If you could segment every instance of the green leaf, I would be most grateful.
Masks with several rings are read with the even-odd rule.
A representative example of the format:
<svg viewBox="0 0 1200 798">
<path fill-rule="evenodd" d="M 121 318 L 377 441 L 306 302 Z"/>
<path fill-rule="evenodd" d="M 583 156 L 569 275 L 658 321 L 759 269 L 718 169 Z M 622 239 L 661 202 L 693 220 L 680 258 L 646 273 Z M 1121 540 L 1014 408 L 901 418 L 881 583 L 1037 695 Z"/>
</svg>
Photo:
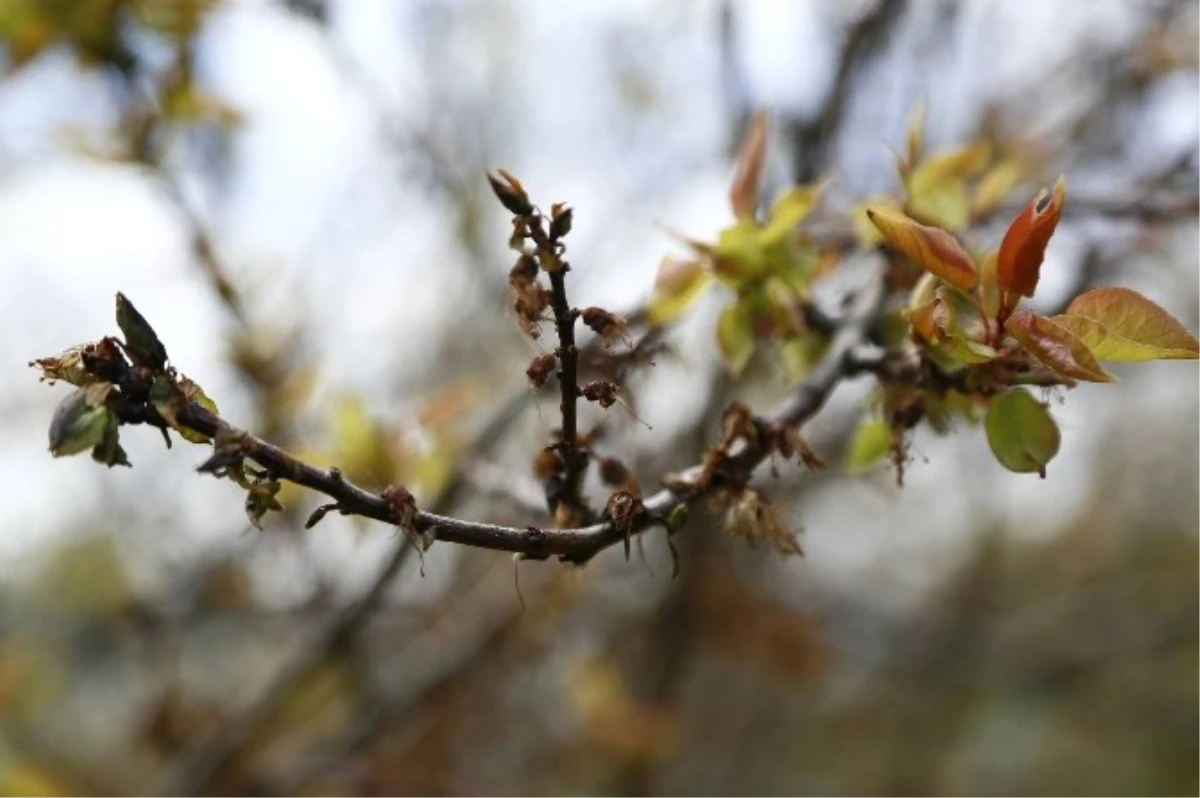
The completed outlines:
<svg viewBox="0 0 1200 798">
<path fill-rule="evenodd" d="M 788 339 L 780 343 L 777 348 L 778 355 L 783 365 L 789 384 L 794 384 L 807 375 L 811 369 L 824 355 L 828 348 L 829 339 L 823 336 L 814 334 L 806 334 L 801 336 Z"/>
<path fill-rule="evenodd" d="M 1115 287 L 1105 287 L 1086 292 L 1073 300 L 1065 314 L 1052 318 L 1055 323 L 1069 330 L 1082 341 L 1101 359 L 1120 362 L 1137 362 L 1155 359 L 1195 359 L 1200 356 L 1200 343 L 1180 322 L 1151 300 L 1130 289 Z"/>
<path fill-rule="evenodd" d="M 683 260 L 667 257 L 661 263 L 647 311 L 650 321 L 655 324 L 663 325 L 673 321 L 685 312 L 703 294 L 704 290 L 712 284 L 712 276 L 698 260 Z"/>
<path fill-rule="evenodd" d="M 991 160 L 992 146 L 987 140 L 938 153 L 924 161 L 913 170 L 909 183 L 909 189 L 913 195 L 918 195 L 937 192 L 959 185 L 966 179 L 982 171 Z"/>
<path fill-rule="evenodd" d="M 100 442 L 92 450 L 92 459 L 103 464 L 110 468 L 115 465 L 132 466 L 119 442 L 119 422 L 110 412 L 108 425 L 105 427 L 104 434 Z"/>
<path fill-rule="evenodd" d="M 780 242 L 795 229 L 797 225 L 807 217 L 816 204 L 826 184 L 823 182 L 812 186 L 795 187 L 781 195 L 773 204 L 766 223 L 759 233 L 759 240 L 764 247 L 770 247 Z"/>
<path fill-rule="evenodd" d="M 909 204 L 913 215 L 950 230 L 961 230 L 969 222 L 970 208 L 970 199 L 965 183 L 958 182 L 938 187 L 926 193 L 915 194 Z"/>
<path fill-rule="evenodd" d="M 247 493 L 245 504 L 245 510 L 252 525 L 261 530 L 261 519 L 269 511 L 282 511 L 283 507 L 276 498 L 282 487 L 280 482 L 276 480 L 264 480 L 253 483 Z"/>
<path fill-rule="evenodd" d="M 216 403 L 204 393 L 203 389 L 196 383 L 185 376 L 180 375 L 177 385 L 187 401 L 193 402 L 208 410 L 214 414 L 218 414 L 218 409 Z M 176 431 L 186 440 L 193 443 L 201 444 L 210 440 L 207 436 L 197 431 L 185 427 L 175 426 Z"/>
<path fill-rule="evenodd" d="M 847 452 L 845 465 L 848 471 L 857 472 L 867 469 L 890 452 L 893 444 L 893 432 L 884 420 L 872 417 L 864 417 L 859 423 L 853 435 Z"/>
<path fill-rule="evenodd" d="M 1044 405 L 1023 389 L 1017 388 L 994 397 L 989 406 L 985 424 L 989 444 L 996 458 L 1005 468 L 1018 473 L 1037 473 L 1044 478 L 1046 465 L 1058 454 L 1060 443 L 1060 432 L 1055 422 Z"/>
<path fill-rule="evenodd" d="M 998 356 L 998 352 L 991 347 L 957 335 L 952 334 L 938 343 L 939 348 L 948 356 L 964 364 L 977 364 L 991 361 Z"/>
<path fill-rule="evenodd" d="M 168 358 L 165 348 L 150 325 L 122 293 L 117 293 L 116 298 L 116 321 L 125 337 L 125 348 L 134 364 L 158 371 L 164 367 Z"/>
<path fill-rule="evenodd" d="M 755 341 L 753 326 L 748 310 L 742 302 L 736 302 L 726 307 L 720 314 L 717 324 L 717 339 L 719 351 L 728 370 L 735 377 L 741 374 L 753 354 Z"/>
<path fill-rule="evenodd" d="M 760 276 L 766 271 L 768 263 L 765 249 L 759 237 L 759 229 L 751 220 L 743 219 L 737 223 L 720 231 L 713 261 L 713 266 L 717 277 L 727 284 L 736 287 L 746 281 Z"/>
</svg>

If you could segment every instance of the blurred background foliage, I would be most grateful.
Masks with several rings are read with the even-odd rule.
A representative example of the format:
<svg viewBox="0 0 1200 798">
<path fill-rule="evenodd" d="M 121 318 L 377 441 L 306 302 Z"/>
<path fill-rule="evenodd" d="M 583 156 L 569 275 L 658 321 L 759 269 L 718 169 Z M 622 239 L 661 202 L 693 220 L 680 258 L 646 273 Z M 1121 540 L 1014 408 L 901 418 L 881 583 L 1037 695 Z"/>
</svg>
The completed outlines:
<svg viewBox="0 0 1200 798">
<path fill-rule="evenodd" d="M 394 562 L 373 610 L 345 634 L 320 637 L 372 585 L 398 545 L 392 530 L 335 516 L 305 531 L 316 498 L 288 489 L 262 532 L 246 528 L 236 489 L 193 474 L 197 450 L 165 452 L 155 434 L 126 434 L 132 471 L 50 459 L 44 436 L 54 399 L 24 361 L 109 331 L 112 294 L 124 289 L 228 417 L 318 464 L 336 464 L 368 487 L 403 481 L 425 506 L 518 525 L 541 521 L 530 463 L 555 422 L 557 401 L 527 388 L 522 369 L 534 353 L 506 309 L 506 219 L 489 195 L 483 171 L 503 164 L 536 195 L 573 204 L 573 301 L 631 310 L 647 300 L 661 257 L 681 250 L 663 228 L 708 240 L 727 224 L 731 157 L 754 110 L 773 110 L 767 189 L 836 177 L 813 224 L 854 241 L 856 212 L 869 197 L 900 198 L 891 152 L 903 152 L 911 110 L 924 103 L 927 147 L 978 153 L 1021 168 L 991 177 L 997 195 L 1069 174 L 1068 208 L 1043 268 L 1043 310 L 1094 284 L 1131 285 L 1197 329 L 1198 12 L 1194 3 L 1137 0 L 769 2 L 433 0 L 405 3 L 316 0 L 0 0 L 0 253 L 6 346 L 0 456 L 0 791 L 5 794 L 216 793 L 1179 794 L 1197 791 L 1197 379 L 1191 364 L 1157 363 L 1117 372 L 1120 384 L 1073 389 L 1054 405 L 1064 444 L 1045 481 L 1000 470 L 978 431 L 917 437 L 903 490 L 889 468 L 783 474 L 768 483 L 802 533 L 803 560 L 745 548 L 701 515 L 677 539 L 683 568 L 673 581 L 665 542 L 650 534 L 641 562 L 610 551 L 582 570 L 442 546 Z M 645 427 L 624 412 L 606 415 L 605 444 L 647 483 L 697 459 L 733 395 L 765 407 L 788 385 L 775 360 L 755 358 L 736 385 L 727 378 L 711 336 L 726 295 L 715 290 L 671 330 L 655 366 L 622 380 Z M 1006 220 L 991 224 L 969 203 L 998 202 L 977 182 L 969 196 L 927 171 L 914 190 L 925 210 L 993 245 Z M 863 386 L 847 385 L 805 432 L 820 455 L 837 464 L 862 410 Z"/>
</svg>

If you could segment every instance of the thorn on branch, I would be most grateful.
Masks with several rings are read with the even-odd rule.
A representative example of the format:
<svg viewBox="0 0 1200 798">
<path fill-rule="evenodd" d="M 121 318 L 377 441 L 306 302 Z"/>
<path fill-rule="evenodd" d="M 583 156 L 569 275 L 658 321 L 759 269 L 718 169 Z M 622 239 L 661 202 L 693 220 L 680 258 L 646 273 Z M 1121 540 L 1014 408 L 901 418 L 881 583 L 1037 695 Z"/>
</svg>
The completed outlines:
<svg viewBox="0 0 1200 798">
<path fill-rule="evenodd" d="M 513 555 L 514 577 L 514 585 L 519 601 L 523 613 L 527 608 L 520 588 L 519 571 L 519 565 L 521 560 L 525 559 L 524 555 L 517 553 Z"/>
<path fill-rule="evenodd" d="M 612 523 L 615 530 L 619 532 L 623 538 L 624 554 L 627 562 L 630 556 L 630 543 L 633 527 L 638 518 L 645 514 L 645 508 L 640 496 L 631 492 L 622 490 L 614 493 L 610 496 L 605 509 L 605 514 Z"/>
<path fill-rule="evenodd" d="M 304 524 L 304 529 L 311 529 L 321 522 L 328 513 L 337 510 L 342 510 L 339 504 L 335 502 L 322 505 L 315 509 Z M 341 513 L 346 514 L 344 510 Z"/>
</svg>

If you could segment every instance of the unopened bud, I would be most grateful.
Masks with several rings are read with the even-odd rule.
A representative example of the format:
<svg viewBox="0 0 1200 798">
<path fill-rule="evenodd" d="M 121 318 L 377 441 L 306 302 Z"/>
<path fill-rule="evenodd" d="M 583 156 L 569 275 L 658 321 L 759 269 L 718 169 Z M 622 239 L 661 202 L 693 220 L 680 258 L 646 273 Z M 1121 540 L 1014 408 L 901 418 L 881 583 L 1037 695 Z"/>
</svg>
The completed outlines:
<svg viewBox="0 0 1200 798">
<path fill-rule="evenodd" d="M 515 215 L 522 216 L 530 214 L 534 209 L 522 185 L 514 176 L 502 169 L 498 169 L 496 176 L 488 173 L 487 178 L 494 193 L 505 208 Z"/>
<path fill-rule="evenodd" d="M 551 239 L 557 240 L 566 236 L 571 230 L 573 222 L 573 209 L 560 203 L 555 203 L 551 209 L 551 223 L 549 232 Z"/>
</svg>

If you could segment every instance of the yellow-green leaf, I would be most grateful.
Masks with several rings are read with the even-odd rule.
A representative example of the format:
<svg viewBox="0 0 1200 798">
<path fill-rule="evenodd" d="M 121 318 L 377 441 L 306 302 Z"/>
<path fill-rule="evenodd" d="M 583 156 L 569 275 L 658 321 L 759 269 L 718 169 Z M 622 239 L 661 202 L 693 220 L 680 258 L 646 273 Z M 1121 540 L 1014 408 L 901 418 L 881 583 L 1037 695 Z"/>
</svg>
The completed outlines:
<svg viewBox="0 0 1200 798">
<path fill-rule="evenodd" d="M 942 152 L 924 161 L 912 171 L 909 186 L 911 194 L 915 196 L 944 190 L 983 170 L 990 162 L 992 151 L 992 145 L 984 140 L 976 143 Z"/>
<path fill-rule="evenodd" d="M 792 188 L 780 196 L 773 204 L 768 218 L 760 233 L 760 241 L 764 247 L 769 247 L 781 241 L 795 229 L 797 225 L 807 217 L 814 207 L 827 183 L 823 182 L 815 185 Z"/>
<path fill-rule="evenodd" d="M 179 375 L 178 384 L 186 399 L 197 404 L 215 414 L 219 412 L 216 403 L 204 393 L 203 389 L 196 383 L 185 376 Z M 193 443 L 204 443 L 209 439 L 205 435 L 185 427 L 175 426 L 176 431 L 186 440 Z"/>
<path fill-rule="evenodd" d="M 848 471 L 855 472 L 865 470 L 890 452 L 893 444 L 893 432 L 885 420 L 865 416 L 859 423 L 853 434 L 847 453 L 845 465 Z"/>
<path fill-rule="evenodd" d="M 850 212 L 850 219 L 859 242 L 864 248 L 872 248 L 877 246 L 885 240 L 879 230 L 868 216 L 868 212 L 872 210 L 887 209 L 897 213 L 901 211 L 889 195 L 871 195 L 865 201 L 855 205 Z"/>
<path fill-rule="evenodd" d="M 976 273 L 972 261 L 953 236 L 941 229 L 920 224 L 904 215 L 884 207 L 867 208 L 867 216 L 878 229 L 888 244 L 927 270 L 963 291 L 971 289 L 976 284 Z"/>
<path fill-rule="evenodd" d="M 754 351 L 754 337 L 753 324 L 748 311 L 742 303 L 735 302 L 726 307 L 720 314 L 717 324 L 717 341 L 721 356 L 730 373 L 736 376 L 740 374 L 748 363 Z"/>
<path fill-rule="evenodd" d="M 987 362 L 995 359 L 998 355 L 997 351 L 991 347 L 963 337 L 952 334 L 938 343 L 938 347 L 948 356 L 964 364 L 975 364 Z"/>
<path fill-rule="evenodd" d="M 976 188 L 971 213 L 977 217 L 984 217 L 996 210 L 1025 177 L 1026 168 L 1020 160 L 1010 157 L 990 168 L 981 178 Z"/>
<path fill-rule="evenodd" d="M 1195 359 L 1200 356 L 1200 343 L 1181 323 L 1165 310 L 1136 291 L 1116 286 L 1090 290 L 1074 299 L 1063 316 L 1055 317 L 1054 322 L 1071 331 L 1093 350 L 1097 357 L 1111 361 L 1134 362 L 1156 359 Z"/>
<path fill-rule="evenodd" d="M 1089 348 L 1069 330 L 1059 326 L 1049 319 L 1027 311 L 1018 311 L 1005 322 L 1005 330 L 1023 347 L 1054 372 L 1072 379 L 1096 382 L 1112 382 L 1116 379 L 1103 370 Z"/>
<path fill-rule="evenodd" d="M 712 260 L 717 277 L 726 283 L 735 287 L 746 280 L 762 275 L 767 269 L 766 249 L 760 238 L 759 228 L 751 221 L 744 219 L 720 232 L 715 254 Z"/>
<path fill-rule="evenodd" d="M 793 384 L 806 376 L 813 366 L 823 357 L 828 348 L 829 339 L 823 336 L 812 334 L 808 334 L 789 339 L 780 343 L 777 348 L 777 354 L 783 366 L 789 384 Z"/>
<path fill-rule="evenodd" d="M 682 315 L 702 294 L 711 283 L 712 277 L 700 261 L 679 259 L 668 256 L 661 263 L 656 280 L 653 293 L 647 309 L 649 318 L 652 323 L 660 325 L 667 324 Z"/>
<path fill-rule="evenodd" d="M 989 406 L 985 424 L 988 441 L 994 455 L 1005 468 L 1018 473 L 1036 473 L 1045 477 L 1045 467 L 1058 453 L 1060 445 L 1060 431 L 1046 408 L 1025 390 L 1017 388 L 994 397 Z"/>
<path fill-rule="evenodd" d="M 932 224 L 952 230 L 959 230 L 966 226 L 970 215 L 970 199 L 965 182 L 958 181 L 913 196 L 909 203 L 909 208 L 914 216 Z"/>
</svg>

